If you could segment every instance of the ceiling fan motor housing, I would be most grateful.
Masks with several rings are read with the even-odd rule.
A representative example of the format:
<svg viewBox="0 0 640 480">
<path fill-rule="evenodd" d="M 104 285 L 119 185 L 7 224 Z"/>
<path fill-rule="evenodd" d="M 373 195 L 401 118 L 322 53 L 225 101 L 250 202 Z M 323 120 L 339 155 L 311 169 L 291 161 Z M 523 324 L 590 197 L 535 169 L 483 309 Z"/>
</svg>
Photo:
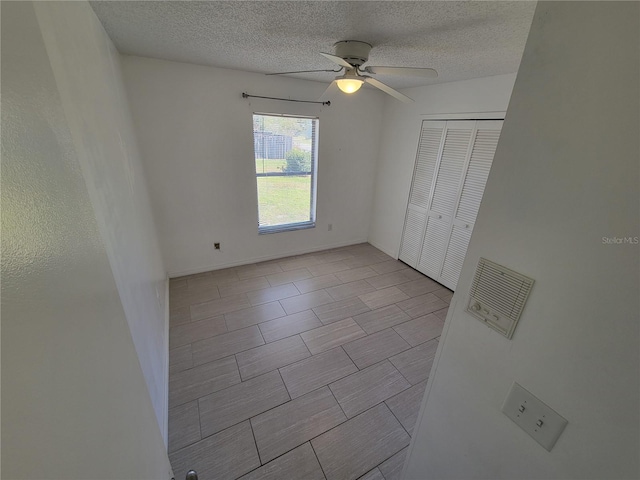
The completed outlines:
<svg viewBox="0 0 640 480">
<path fill-rule="evenodd" d="M 341 41 L 334 44 L 335 51 L 335 55 L 342 58 L 352 65 L 356 66 L 360 66 L 365 63 L 368 59 L 369 54 L 372 47 L 370 44 L 364 42 L 352 40 L 348 40 L 344 41 Z"/>
</svg>

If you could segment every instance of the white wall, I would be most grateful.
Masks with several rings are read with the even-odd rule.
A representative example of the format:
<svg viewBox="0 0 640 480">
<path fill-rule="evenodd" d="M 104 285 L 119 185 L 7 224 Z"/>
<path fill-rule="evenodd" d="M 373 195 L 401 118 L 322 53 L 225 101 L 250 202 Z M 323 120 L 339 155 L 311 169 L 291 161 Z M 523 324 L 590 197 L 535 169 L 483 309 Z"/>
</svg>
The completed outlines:
<svg viewBox="0 0 640 480">
<path fill-rule="evenodd" d="M 63 78 L 55 76 L 51 65 L 63 60 L 45 47 L 44 32 L 53 49 L 65 44 L 76 74 L 87 80 L 91 71 L 102 68 L 114 59 L 87 3 L 37 5 L 38 16 L 31 2 L 2 2 L 2 412 L 2 478 L 126 479 L 131 478 L 166 479 L 172 476 L 163 439 L 131 333 L 126 302 L 119 289 L 122 276 L 109 254 L 113 246 L 100 228 L 103 212 L 90 193 L 92 181 L 104 181 L 104 188 L 121 188 L 110 164 L 123 162 L 123 152 L 133 155 L 131 148 L 114 151 L 105 142 L 112 139 L 102 128 L 121 132 L 124 143 L 130 140 L 125 123 L 118 126 L 108 123 L 122 106 L 114 72 L 94 85 L 76 86 L 80 89 L 92 87 L 97 99 L 114 102 L 97 113 L 79 90 L 75 112 Z M 126 227 L 117 210 L 121 205 L 119 198 L 109 211 L 115 237 Z M 87 122 L 80 146 L 76 114 Z M 84 47 L 73 48 L 66 42 L 72 34 Z M 131 285 L 142 298 L 150 287 Z M 153 270 L 141 258 L 135 263 L 146 272 Z M 104 115 L 104 123 L 97 124 L 92 114 Z M 145 314 L 160 315 L 160 307 L 155 307 Z M 88 164 L 101 169 L 95 177 Z M 157 332 L 149 330 L 150 342 L 154 342 Z M 138 276 L 127 281 L 151 282 Z M 88 56 L 84 49 L 94 51 L 95 57 Z M 63 26 L 60 15 L 69 18 Z M 127 115 L 120 110 L 119 121 Z"/>
<path fill-rule="evenodd" d="M 165 263 L 171 276 L 207 270 L 365 241 L 368 234 L 384 94 L 367 88 L 350 97 L 342 95 L 334 99 L 330 108 L 307 104 L 241 98 L 241 93 L 308 100 L 316 100 L 328 85 L 322 83 L 129 56 L 123 59 L 125 79 L 137 134 L 145 166 Z M 297 114 L 319 116 L 319 160 L 316 228 L 269 235 L 258 235 L 256 185 L 252 133 L 252 112 Z M 222 242 L 222 251 L 214 251 L 213 242 Z M 333 231 L 328 231 L 328 223 L 333 224 Z"/>
<path fill-rule="evenodd" d="M 539 2 L 492 168 L 459 283 L 449 314 L 412 444 L 405 478 L 578 479 L 622 479 L 639 477 L 639 347 L 639 245 L 603 245 L 602 237 L 640 236 L 639 151 L 640 110 L 639 35 L 640 4 L 633 2 Z M 480 255 L 535 278 L 536 282 L 511 342 L 464 312 L 470 284 Z M 502 401 L 515 380 L 568 419 L 568 426 L 552 451 L 548 453 L 501 412 Z"/>
<path fill-rule="evenodd" d="M 134 133 L 121 71 L 119 55 L 88 3 L 60 2 L 40 2 L 35 4 L 37 14 L 65 113 L 116 283 L 159 423 L 166 435 L 168 391 L 168 343 L 166 305 L 166 273 L 159 246 L 144 175 Z"/>
<path fill-rule="evenodd" d="M 422 121 L 428 114 L 447 118 L 450 114 L 469 113 L 474 115 L 468 118 L 483 118 L 483 112 L 502 112 L 506 111 L 516 74 L 498 76 L 406 89 L 405 93 L 415 100 L 414 104 L 407 106 L 390 98 L 385 101 L 380 148 L 375 185 L 375 193 L 372 217 L 368 241 L 394 258 L 398 256 Z"/>
</svg>

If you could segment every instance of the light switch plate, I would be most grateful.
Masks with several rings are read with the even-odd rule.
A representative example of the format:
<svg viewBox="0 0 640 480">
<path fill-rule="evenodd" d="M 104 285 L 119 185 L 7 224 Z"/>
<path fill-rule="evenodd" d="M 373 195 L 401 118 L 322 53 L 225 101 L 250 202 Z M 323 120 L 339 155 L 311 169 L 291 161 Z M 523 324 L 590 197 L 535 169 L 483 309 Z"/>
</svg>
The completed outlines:
<svg viewBox="0 0 640 480">
<path fill-rule="evenodd" d="M 568 421 L 516 382 L 515 381 L 502 407 L 502 412 L 519 426 L 547 450 L 551 451 L 557 440 L 567 425 Z"/>
</svg>

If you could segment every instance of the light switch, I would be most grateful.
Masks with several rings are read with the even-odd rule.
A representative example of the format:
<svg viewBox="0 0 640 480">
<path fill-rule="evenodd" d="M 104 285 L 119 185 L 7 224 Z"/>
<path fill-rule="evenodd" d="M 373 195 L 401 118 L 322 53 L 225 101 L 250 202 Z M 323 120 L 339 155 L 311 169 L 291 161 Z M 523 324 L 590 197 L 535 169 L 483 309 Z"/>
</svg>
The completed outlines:
<svg viewBox="0 0 640 480">
<path fill-rule="evenodd" d="M 517 383 L 514 383 L 502 407 L 502 412 L 512 420 L 547 450 L 551 451 L 557 440 L 567 425 L 568 421 L 532 394 Z"/>
</svg>

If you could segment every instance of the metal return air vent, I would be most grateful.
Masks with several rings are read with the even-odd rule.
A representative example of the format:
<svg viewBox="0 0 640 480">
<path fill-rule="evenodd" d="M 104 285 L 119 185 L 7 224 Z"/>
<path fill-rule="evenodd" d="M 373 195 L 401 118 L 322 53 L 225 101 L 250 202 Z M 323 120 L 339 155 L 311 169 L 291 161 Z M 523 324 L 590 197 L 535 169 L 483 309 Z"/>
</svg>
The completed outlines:
<svg viewBox="0 0 640 480">
<path fill-rule="evenodd" d="M 487 325 L 510 339 L 514 331 L 534 282 L 534 280 L 488 260 L 480 258 L 471 289 L 467 311 Z"/>
</svg>

